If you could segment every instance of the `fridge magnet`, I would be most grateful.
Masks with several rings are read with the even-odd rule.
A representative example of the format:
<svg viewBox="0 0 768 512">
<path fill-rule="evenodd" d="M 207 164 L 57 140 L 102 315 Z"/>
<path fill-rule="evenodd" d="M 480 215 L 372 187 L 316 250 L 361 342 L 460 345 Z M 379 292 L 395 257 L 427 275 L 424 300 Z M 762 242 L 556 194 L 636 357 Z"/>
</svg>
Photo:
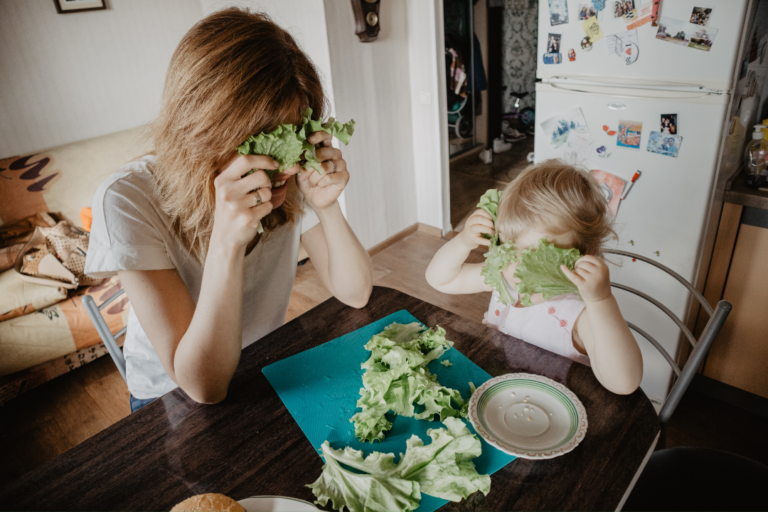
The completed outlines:
<svg viewBox="0 0 768 512">
<path fill-rule="evenodd" d="M 682 137 L 678 135 L 667 135 L 660 132 L 652 131 L 649 136 L 647 151 L 667 156 L 677 157 L 682 140 Z"/>
<path fill-rule="evenodd" d="M 596 17 L 591 17 L 582 23 L 582 26 L 586 34 L 590 39 L 593 43 L 603 38 L 604 35 L 598 21 Z"/>
<path fill-rule="evenodd" d="M 568 53 L 568 57 L 569 61 L 575 61 L 576 59 L 576 54 L 574 49 L 570 49 Z"/>
<path fill-rule="evenodd" d="M 569 162 L 573 165 L 577 165 L 586 166 L 592 154 L 592 149 L 597 142 L 589 136 L 570 129 L 565 143 L 558 148 L 554 153 L 555 158 L 561 158 Z"/>
<path fill-rule="evenodd" d="M 673 135 L 677 134 L 677 113 L 672 113 L 670 114 L 661 114 L 661 120 L 660 131 L 662 134 L 669 135 L 669 134 Z"/>
<path fill-rule="evenodd" d="M 631 246 L 634 246 L 635 244 L 634 240 L 630 240 L 629 242 Z"/>
<path fill-rule="evenodd" d="M 703 26 L 707 26 L 713 9 L 712 8 L 698 7 L 694 7 L 690 19 L 690 23 Z"/>
<path fill-rule="evenodd" d="M 606 0 L 591 0 L 591 2 L 594 7 L 598 12 L 602 12 L 604 9 Z"/>
<path fill-rule="evenodd" d="M 598 11 L 593 4 L 589 3 L 580 3 L 578 7 L 579 19 L 580 21 L 584 21 L 592 17 L 598 17 Z"/>
<path fill-rule="evenodd" d="M 709 52 L 718 32 L 718 29 L 711 27 L 704 28 L 699 27 L 691 33 L 689 47 Z"/>
<path fill-rule="evenodd" d="M 591 51 L 591 50 L 593 46 L 589 36 L 585 36 L 581 41 L 581 47 L 583 51 Z"/>
<path fill-rule="evenodd" d="M 626 148 L 639 149 L 640 145 L 642 129 L 642 123 L 633 121 L 623 121 L 619 121 L 617 140 L 617 146 Z"/>
<path fill-rule="evenodd" d="M 568 15 L 567 0 L 548 0 L 550 15 L 550 22 L 551 26 L 554 26 L 568 23 Z"/>
<path fill-rule="evenodd" d="M 548 33 L 547 49 L 547 53 L 560 53 L 560 48 L 561 34 Z"/>
<path fill-rule="evenodd" d="M 660 257 L 660 251 L 654 251 L 654 254 L 658 257 Z"/>
<path fill-rule="evenodd" d="M 599 157 L 603 158 L 607 158 L 611 156 L 613 154 L 609 152 L 608 152 L 606 147 L 605 146 L 601 146 L 596 149 L 596 151 Z"/>
<path fill-rule="evenodd" d="M 639 41 L 636 29 L 617 33 L 606 36 L 606 46 L 608 54 L 616 55 L 624 60 L 628 57 L 633 58 L 632 62 L 636 61 L 639 51 Z M 630 49 L 628 54 L 626 49 Z"/>
<path fill-rule="evenodd" d="M 613 17 L 616 18 L 624 17 L 628 14 L 635 10 L 635 0 L 613 0 Z"/>
<path fill-rule="evenodd" d="M 634 184 L 637 181 L 641 174 L 641 170 L 637 170 L 625 188 L 621 196 L 621 200 L 625 200 Z"/>
<path fill-rule="evenodd" d="M 576 107 L 567 111 L 561 112 L 540 123 L 541 128 L 543 129 L 544 133 L 549 135 L 550 139 L 550 143 L 556 150 L 567 141 L 569 133 L 572 130 L 583 135 L 589 135 L 589 130 L 580 108 Z"/>
<path fill-rule="evenodd" d="M 562 62 L 562 55 L 559 53 L 545 53 L 543 56 L 543 63 L 546 64 L 558 64 Z"/>
<path fill-rule="evenodd" d="M 651 2 L 638 8 L 634 12 L 634 16 L 631 20 L 625 18 L 628 23 L 626 29 L 628 30 L 632 30 L 651 22 L 652 18 L 652 12 L 653 10 Z"/>
<path fill-rule="evenodd" d="M 593 169 L 595 170 L 590 170 L 590 174 L 595 178 L 599 185 L 600 189 L 604 196 L 608 204 L 608 209 L 614 217 L 616 216 L 624 186 L 624 181 L 612 174 L 605 171 Z"/>
<path fill-rule="evenodd" d="M 617 132 L 615 130 L 611 130 L 608 126 L 609 125 L 603 125 L 602 128 L 605 133 L 610 136 L 616 135 Z"/>
<path fill-rule="evenodd" d="M 660 40 L 683 46 L 688 46 L 690 42 L 689 38 L 686 34 L 686 25 L 689 25 L 684 21 L 666 17 L 661 17 L 659 21 L 659 27 L 655 37 Z"/>
</svg>

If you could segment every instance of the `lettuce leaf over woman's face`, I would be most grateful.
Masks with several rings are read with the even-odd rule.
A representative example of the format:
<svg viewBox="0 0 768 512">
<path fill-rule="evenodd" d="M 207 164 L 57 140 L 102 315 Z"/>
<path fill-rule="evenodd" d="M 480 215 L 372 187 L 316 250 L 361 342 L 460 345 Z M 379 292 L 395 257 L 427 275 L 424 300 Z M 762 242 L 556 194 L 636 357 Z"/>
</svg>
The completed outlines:
<svg viewBox="0 0 768 512">
<path fill-rule="evenodd" d="M 271 177 L 277 173 L 293 167 L 296 163 L 303 162 L 301 167 L 316 169 L 320 174 L 324 173 L 317 158 L 315 146 L 307 141 L 308 136 L 318 131 L 328 132 L 346 145 L 349 141 L 354 132 L 355 123 L 353 119 L 347 123 L 343 124 L 333 118 L 324 123 L 311 119 L 312 109 L 308 108 L 305 112 L 302 122 L 298 127 L 290 124 L 284 124 L 272 131 L 254 135 L 250 137 L 238 147 L 238 153 L 242 155 L 265 155 L 273 158 L 280 163 L 278 170 L 264 170 Z"/>
</svg>

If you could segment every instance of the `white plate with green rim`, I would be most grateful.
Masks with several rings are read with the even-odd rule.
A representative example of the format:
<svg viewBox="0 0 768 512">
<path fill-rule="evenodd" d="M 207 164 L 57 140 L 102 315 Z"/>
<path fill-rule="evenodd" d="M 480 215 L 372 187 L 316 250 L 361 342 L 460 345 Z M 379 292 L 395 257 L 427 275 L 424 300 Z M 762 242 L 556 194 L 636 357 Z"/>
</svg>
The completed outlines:
<svg viewBox="0 0 768 512">
<path fill-rule="evenodd" d="M 528 459 L 547 459 L 556 457 L 572 451 L 584 438 L 587 430 L 587 416 L 584 406 L 574 393 L 564 386 L 546 377 L 523 373 L 515 373 L 492 378 L 477 389 L 470 399 L 469 408 L 470 421 L 479 435 L 491 445 L 509 454 Z"/>
<path fill-rule="evenodd" d="M 241 505 L 245 508 L 247 512 L 301 512 L 320 511 L 316 506 L 303 500 L 288 497 L 274 496 L 256 496 L 237 501 Z"/>
</svg>

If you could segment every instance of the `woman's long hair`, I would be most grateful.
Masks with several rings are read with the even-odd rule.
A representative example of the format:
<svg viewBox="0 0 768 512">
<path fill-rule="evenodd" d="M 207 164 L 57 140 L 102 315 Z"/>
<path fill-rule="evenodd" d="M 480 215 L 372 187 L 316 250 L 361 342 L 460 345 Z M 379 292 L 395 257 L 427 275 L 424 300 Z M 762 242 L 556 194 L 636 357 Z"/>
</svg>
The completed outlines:
<svg viewBox="0 0 768 512">
<path fill-rule="evenodd" d="M 214 223 L 215 199 L 214 180 L 222 166 L 236 154 L 236 148 L 251 135 L 275 129 L 282 123 L 298 124 L 306 107 L 311 107 L 316 115 L 322 117 L 326 102 L 319 76 L 314 66 L 289 34 L 263 14 L 235 8 L 231 8 L 214 13 L 197 23 L 184 37 L 174 53 L 168 69 L 159 117 L 151 124 L 149 132 L 157 159 L 154 169 L 161 207 L 171 220 L 174 231 L 197 260 L 204 262 Z M 301 212 L 295 180 L 290 180 L 285 202 L 261 221 L 267 232 L 287 223 L 292 224 L 296 214 Z"/>
</svg>

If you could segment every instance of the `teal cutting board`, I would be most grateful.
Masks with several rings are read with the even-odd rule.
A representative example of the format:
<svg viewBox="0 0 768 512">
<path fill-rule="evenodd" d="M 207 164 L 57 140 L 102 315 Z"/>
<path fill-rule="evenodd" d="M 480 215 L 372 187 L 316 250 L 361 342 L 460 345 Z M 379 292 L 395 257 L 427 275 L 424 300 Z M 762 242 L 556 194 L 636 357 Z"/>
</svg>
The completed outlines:
<svg viewBox="0 0 768 512">
<path fill-rule="evenodd" d="M 387 417 L 393 420 L 393 428 L 385 434 L 385 441 L 372 444 L 359 442 L 355 437 L 353 424 L 348 420 L 355 414 L 363 372 L 361 365 L 371 354 L 363 347 L 373 335 L 380 333 L 388 324 L 419 322 L 409 311 L 401 310 L 367 326 L 316 347 L 282 360 L 263 368 L 263 372 L 314 448 L 318 450 L 326 439 L 335 449 L 350 446 L 367 454 L 373 451 L 400 454 L 406 451 L 406 440 L 415 434 L 427 444 L 431 442 L 426 430 L 441 427 L 442 423 L 391 415 Z M 430 363 L 428 367 L 442 385 L 459 390 L 465 399 L 469 398 L 469 381 L 478 387 L 492 377 L 453 347 L 439 359 Z M 516 458 L 502 452 L 482 440 L 482 455 L 474 461 L 479 474 L 492 474 Z M 418 511 L 431 512 L 446 504 L 445 500 L 423 494 Z M 447 367 L 439 363 L 444 360 L 450 361 L 453 366 Z M 476 432 L 467 420 L 470 431 Z"/>
</svg>

